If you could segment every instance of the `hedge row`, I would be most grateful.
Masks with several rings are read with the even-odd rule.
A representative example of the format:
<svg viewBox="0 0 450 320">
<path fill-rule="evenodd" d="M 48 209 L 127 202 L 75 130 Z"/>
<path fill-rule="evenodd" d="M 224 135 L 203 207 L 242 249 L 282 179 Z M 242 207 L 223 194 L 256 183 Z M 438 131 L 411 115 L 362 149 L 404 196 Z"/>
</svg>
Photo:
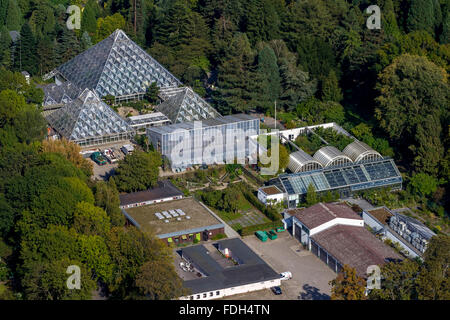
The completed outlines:
<svg viewBox="0 0 450 320">
<path fill-rule="evenodd" d="M 283 226 L 283 224 L 280 219 L 276 221 L 274 221 L 266 223 L 244 227 L 238 231 L 241 236 L 247 236 L 252 234 L 256 232 L 257 231 L 262 230 L 271 229 Z"/>
<path fill-rule="evenodd" d="M 283 219 L 282 218 L 281 214 L 277 212 L 274 208 L 270 207 L 267 207 L 259 201 L 257 197 L 250 191 L 246 190 L 243 190 L 244 197 L 255 207 L 259 210 L 268 218 L 272 221 L 275 221 Z"/>
</svg>

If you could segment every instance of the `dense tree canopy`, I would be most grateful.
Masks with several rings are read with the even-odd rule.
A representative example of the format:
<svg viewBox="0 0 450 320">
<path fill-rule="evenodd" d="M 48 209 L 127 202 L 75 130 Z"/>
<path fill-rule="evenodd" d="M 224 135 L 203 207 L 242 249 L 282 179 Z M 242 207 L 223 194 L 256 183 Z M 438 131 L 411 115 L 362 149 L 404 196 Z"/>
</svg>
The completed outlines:
<svg viewBox="0 0 450 320">
<path fill-rule="evenodd" d="M 438 170 L 440 161 L 444 154 L 444 148 L 441 140 L 442 130 L 442 125 L 448 118 L 450 89 L 448 83 L 448 76 L 444 70 L 423 57 L 406 54 L 395 59 L 393 63 L 384 69 L 380 76 L 378 87 L 380 94 L 377 99 L 378 105 L 376 116 L 381 126 L 400 150 L 414 170 L 420 170 L 432 174 L 436 174 Z"/>
<path fill-rule="evenodd" d="M 141 299 L 170 298 L 182 294 L 175 272 L 157 256 L 167 254 L 151 234 L 146 236 L 135 230 L 123 229 L 125 221 L 119 207 L 119 193 L 147 189 L 155 184 L 162 158 L 155 152 L 137 152 L 121 161 L 115 177 L 106 182 L 91 182 L 92 168 L 79 154 L 78 147 L 66 141 L 45 141 L 46 123 L 41 114 L 43 92 L 35 84 L 43 84 L 41 76 L 107 37 L 118 28 L 122 29 L 173 74 L 207 100 L 223 114 L 258 111 L 273 117 L 275 101 L 284 125 L 293 127 L 334 121 L 384 156 L 394 157 L 405 177 L 406 190 L 411 198 L 418 199 L 424 207 L 438 203 L 443 217 L 449 212 L 448 191 L 450 168 L 449 92 L 448 75 L 450 68 L 450 1 L 428 0 L 304 0 L 300 1 L 282 0 L 136 0 L 74 1 L 82 7 L 81 30 L 67 30 L 67 0 L 0 0 L 0 240 L 12 248 L 16 261 L 9 266 L 19 289 L 26 298 L 47 299 L 89 298 L 98 280 L 113 297 Z M 431 253 L 422 266 L 405 263 L 396 269 L 389 264 L 386 268 L 386 285 L 379 298 L 445 298 L 446 283 L 442 275 L 443 258 L 432 260 Z M 81 279 L 86 290 L 76 293 L 60 288 L 63 278 L 60 274 L 67 263 L 78 264 L 89 277 Z M 204 198 L 223 210 L 236 213 L 242 193 L 230 187 L 228 191 L 203 193 Z M 382 30 L 366 29 L 366 7 L 376 3 L 382 8 Z M 347 269 L 347 278 L 354 280 L 351 293 L 336 289 L 334 297 L 342 299 L 360 297 L 360 281 Z M 320 142 L 300 135 L 298 141 L 310 154 L 320 146 Z M 334 194 L 317 195 L 310 190 L 309 202 L 334 199 Z M 157 89 L 154 83 L 147 91 L 151 103 L 157 103 Z M 288 149 L 280 147 L 281 170 L 287 165 Z M 348 141 L 327 135 L 341 149 Z M 26 83 L 21 71 L 28 71 L 32 76 L 30 84 Z M 430 245 L 433 255 L 443 256 L 436 245 Z M 45 240 L 52 244 L 55 249 L 35 244 Z M 405 279 L 418 275 L 413 285 Z M 396 287 L 397 278 L 407 282 Z M 21 36 L 17 39 L 10 31 L 17 31 Z"/>
<path fill-rule="evenodd" d="M 156 151 L 152 151 L 148 153 L 137 151 L 132 154 L 127 156 L 120 162 L 115 175 L 113 178 L 118 190 L 128 192 L 145 190 L 155 185 L 159 174 L 159 168 L 162 164 L 161 155 Z"/>
</svg>

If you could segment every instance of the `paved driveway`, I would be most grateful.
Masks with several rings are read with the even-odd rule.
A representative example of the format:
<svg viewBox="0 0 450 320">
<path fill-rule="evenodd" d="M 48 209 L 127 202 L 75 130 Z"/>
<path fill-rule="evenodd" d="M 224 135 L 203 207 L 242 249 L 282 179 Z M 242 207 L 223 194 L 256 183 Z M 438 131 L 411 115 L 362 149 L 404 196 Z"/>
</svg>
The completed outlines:
<svg viewBox="0 0 450 320">
<path fill-rule="evenodd" d="M 329 299 L 331 292 L 331 288 L 328 283 L 337 276 L 333 271 L 329 268 L 318 258 L 308 251 L 303 249 L 299 242 L 295 239 L 286 231 L 278 234 L 278 238 L 274 240 L 267 240 L 267 242 L 262 242 L 254 236 L 243 237 L 243 241 L 259 255 L 277 272 L 291 271 L 293 275 L 293 279 L 282 281 L 281 287 L 284 294 L 276 296 L 269 289 L 229 297 L 229 299 L 270 300 L 274 299 L 287 300 L 305 299 L 308 300 L 318 300 Z"/>
</svg>

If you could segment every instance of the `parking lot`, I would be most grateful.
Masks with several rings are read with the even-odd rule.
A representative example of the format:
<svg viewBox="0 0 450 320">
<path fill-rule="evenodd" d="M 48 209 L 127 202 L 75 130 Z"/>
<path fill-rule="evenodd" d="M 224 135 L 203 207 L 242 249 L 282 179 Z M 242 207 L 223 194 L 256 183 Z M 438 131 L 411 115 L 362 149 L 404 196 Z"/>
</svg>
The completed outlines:
<svg viewBox="0 0 450 320">
<path fill-rule="evenodd" d="M 308 300 L 320 300 L 329 299 L 331 292 L 331 288 L 328 282 L 335 278 L 336 274 L 330 269 L 320 260 L 310 252 L 304 249 L 297 240 L 292 237 L 287 231 L 278 234 L 278 238 L 274 240 L 269 240 L 262 242 L 254 236 L 247 236 L 242 240 L 259 255 L 278 273 L 289 271 L 293 274 L 293 279 L 282 281 L 281 289 L 284 292 L 280 295 L 275 295 L 270 289 L 227 297 L 226 300 L 295 300 L 299 299 Z"/>
<path fill-rule="evenodd" d="M 118 167 L 118 162 L 112 163 L 108 162 L 104 165 L 99 165 L 92 160 L 89 156 L 90 155 L 86 153 L 85 158 L 93 164 L 93 180 L 108 180 L 110 176 L 114 174 L 114 170 Z M 128 141 L 123 141 L 119 143 L 109 144 L 103 145 L 99 147 L 89 148 L 84 148 L 83 151 L 102 151 L 106 149 L 111 149 L 111 148 L 115 150 L 114 154 L 115 154 L 118 160 L 122 160 L 125 156 L 123 152 L 119 149 L 125 144 L 132 144 Z"/>
</svg>

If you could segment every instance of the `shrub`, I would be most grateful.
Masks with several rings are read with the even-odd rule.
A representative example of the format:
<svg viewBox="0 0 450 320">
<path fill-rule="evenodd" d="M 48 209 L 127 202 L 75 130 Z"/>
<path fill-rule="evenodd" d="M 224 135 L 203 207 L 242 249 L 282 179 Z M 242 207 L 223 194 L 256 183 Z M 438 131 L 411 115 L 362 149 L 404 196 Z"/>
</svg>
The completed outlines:
<svg viewBox="0 0 450 320">
<path fill-rule="evenodd" d="M 226 234 L 220 233 L 215 235 L 210 239 L 214 240 L 218 240 L 223 239 L 228 237 L 225 235 Z"/>
</svg>

